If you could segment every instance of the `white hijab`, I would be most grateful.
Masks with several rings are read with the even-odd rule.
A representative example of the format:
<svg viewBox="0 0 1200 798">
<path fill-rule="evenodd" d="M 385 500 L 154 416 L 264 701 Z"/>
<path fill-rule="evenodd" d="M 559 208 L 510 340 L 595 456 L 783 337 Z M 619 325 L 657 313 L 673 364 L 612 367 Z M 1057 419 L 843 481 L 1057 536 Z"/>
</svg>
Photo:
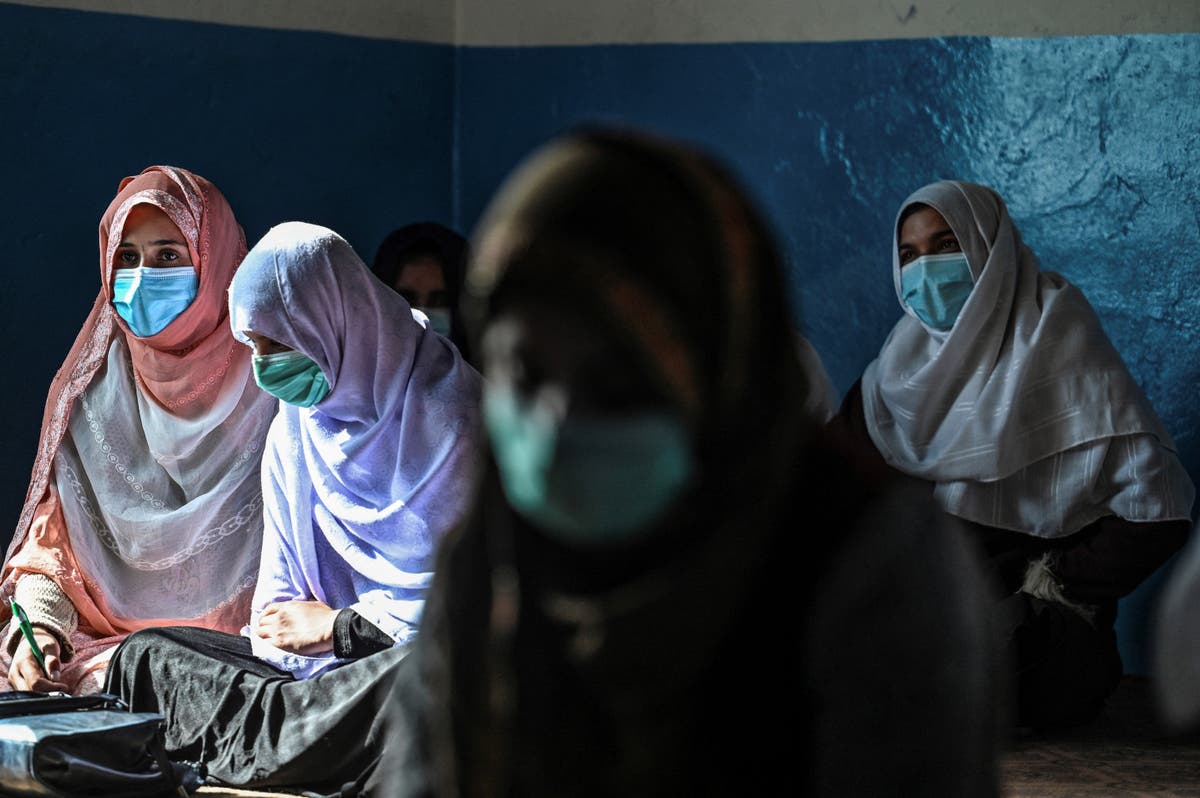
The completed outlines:
<svg viewBox="0 0 1200 798">
<path fill-rule="evenodd" d="M 1049 538 L 1068 536 L 1107 514 L 1133 521 L 1188 519 L 1195 489 L 1178 459 L 1172 440 L 1104 332 L 1093 310 L 1080 291 L 1058 274 L 1039 271 L 1036 257 L 1022 241 L 1001 198 L 989 188 L 959 181 L 943 181 L 919 189 L 903 203 L 894 231 L 909 205 L 929 205 L 944 217 L 967 257 L 975 287 L 951 330 L 940 332 L 926 327 L 902 301 L 898 245 L 893 240 L 893 277 L 905 313 L 862 378 L 863 403 L 870 436 L 886 461 L 903 472 L 936 483 L 935 496 L 949 513 L 978 523 Z"/>
<path fill-rule="evenodd" d="M 81 395 L 55 459 L 54 475 L 73 550 L 91 587 L 103 593 L 109 609 L 118 616 L 135 619 L 194 620 L 212 614 L 254 587 L 261 545 L 262 507 L 259 469 L 265 435 L 275 407 L 254 382 L 247 357 L 233 357 L 221 379 L 210 408 L 191 418 L 181 417 L 160 406 L 137 385 L 123 336 L 113 336 L 103 372 Z"/>
</svg>

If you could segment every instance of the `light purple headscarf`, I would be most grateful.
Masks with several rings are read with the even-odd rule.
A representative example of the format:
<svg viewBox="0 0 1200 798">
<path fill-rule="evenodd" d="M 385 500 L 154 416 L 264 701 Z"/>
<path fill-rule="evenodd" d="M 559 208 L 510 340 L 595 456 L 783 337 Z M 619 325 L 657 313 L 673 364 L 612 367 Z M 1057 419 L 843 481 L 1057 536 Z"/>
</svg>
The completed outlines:
<svg viewBox="0 0 1200 798">
<path fill-rule="evenodd" d="M 469 505 L 475 477 L 481 380 L 449 341 L 415 321 L 408 303 L 374 276 L 343 238 L 327 228 L 296 222 L 275 226 L 250 250 L 230 288 L 230 319 L 235 335 L 246 342 L 246 331 L 268 336 L 314 359 L 331 385 L 327 398 L 308 409 L 282 403 L 268 434 L 262 470 L 265 523 L 263 553 L 250 628 L 256 628 L 258 615 L 271 603 L 293 599 L 318 599 L 336 609 L 349 607 L 402 644 L 415 633 L 430 580 L 435 544 L 463 519 Z M 339 663 L 332 655 L 306 657 L 281 651 L 250 635 L 258 656 L 303 678 Z"/>
</svg>

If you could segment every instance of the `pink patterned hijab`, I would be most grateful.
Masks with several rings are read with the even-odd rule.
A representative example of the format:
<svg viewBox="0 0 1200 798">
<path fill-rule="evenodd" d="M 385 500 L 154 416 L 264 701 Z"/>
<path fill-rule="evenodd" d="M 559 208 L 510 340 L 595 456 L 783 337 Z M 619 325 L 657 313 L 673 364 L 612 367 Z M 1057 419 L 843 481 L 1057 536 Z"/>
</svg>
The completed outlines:
<svg viewBox="0 0 1200 798">
<path fill-rule="evenodd" d="M 151 167 L 136 177 L 126 178 L 102 219 L 99 231 L 101 259 L 102 296 L 106 307 L 111 307 L 114 257 L 129 212 L 138 204 L 150 204 L 162 210 L 183 233 L 200 280 L 196 298 L 183 314 L 156 335 L 138 339 L 119 316 L 108 314 L 125 334 L 139 383 L 167 409 L 182 416 L 202 411 L 211 402 L 214 387 L 228 369 L 237 347 L 228 326 L 225 294 L 236 268 L 247 252 L 244 235 L 227 202 L 209 181 L 174 167 Z"/>
<path fill-rule="evenodd" d="M 51 463 L 64 434 L 73 404 L 100 369 L 116 326 L 130 350 L 136 378 L 163 406 L 184 416 L 205 407 L 235 355 L 246 356 L 228 329 L 225 293 L 247 249 L 244 234 L 224 196 L 207 180 L 177 167 L 151 166 L 136 177 L 125 177 L 99 224 L 101 290 L 73 346 L 51 384 L 44 411 L 40 439 L 29 490 L 6 560 L 21 545 L 34 510 L 45 490 Z M 151 204 L 166 213 L 184 235 L 200 281 L 195 301 L 183 314 L 154 337 L 138 339 L 111 307 L 114 257 L 128 213 L 138 204 Z"/>
<path fill-rule="evenodd" d="M 254 384 L 247 349 L 236 342 L 228 326 L 226 292 L 246 251 L 245 237 L 227 201 L 209 181 L 176 167 L 155 166 L 124 180 L 101 221 L 99 232 L 101 291 L 67 358 L 51 384 L 30 485 L 0 581 L 0 598 L 8 599 L 21 575 L 38 572 L 54 580 L 78 610 L 82 639 L 73 642 L 83 657 L 105 650 L 132 630 L 162 623 L 189 623 L 236 631 L 246 620 L 261 542 L 260 450 L 277 403 Z M 198 278 L 197 296 L 188 308 L 157 335 L 140 339 L 112 309 L 113 258 L 132 207 L 151 204 L 169 216 L 186 240 Z M 0 619 L 8 617 L 5 600 Z"/>
</svg>

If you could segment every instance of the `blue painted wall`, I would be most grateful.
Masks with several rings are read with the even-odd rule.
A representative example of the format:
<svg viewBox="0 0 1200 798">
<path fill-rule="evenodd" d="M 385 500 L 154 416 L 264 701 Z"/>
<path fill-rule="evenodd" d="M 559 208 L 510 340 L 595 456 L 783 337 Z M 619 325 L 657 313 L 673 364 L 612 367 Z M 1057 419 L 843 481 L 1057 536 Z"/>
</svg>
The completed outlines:
<svg viewBox="0 0 1200 798">
<path fill-rule="evenodd" d="M 1200 481 L 1200 404 L 1193 398 L 1200 374 L 1200 36 L 1194 34 L 1023 39 L 962 38 L 839 43 L 458 48 L 0 5 L 0 142 L 6 180 L 0 211 L 10 276 L 0 296 L 0 360 L 12 375 L 0 400 L 0 541 L 15 522 L 26 483 L 45 391 L 97 289 L 95 225 L 121 177 L 157 161 L 184 165 L 210 178 L 228 194 L 252 241 L 278 220 L 305 219 L 338 228 L 366 257 L 394 224 L 425 217 L 470 229 L 496 186 L 519 159 L 548 137 L 577 123 L 604 121 L 634 124 L 694 141 L 725 157 L 766 210 L 789 262 L 793 305 L 841 391 L 857 379 L 900 313 L 891 287 L 889 241 L 896 206 L 910 190 L 933 179 L 958 176 L 998 187 L 1045 268 L 1061 271 L 1085 288 L 1115 342 L 1172 431 L 1192 476 Z M 1144 616 L 1153 585 L 1123 604 L 1121 631 L 1127 667 L 1144 673 Z"/>
<path fill-rule="evenodd" d="M 42 9 L 0 4 L 0 148 L 4 189 L 0 194 L 0 229 L 7 274 L 0 295 L 0 360 L 6 376 L 0 402 L 0 541 L 5 546 L 17 519 L 29 477 L 47 386 L 73 340 L 98 289 L 97 225 L 121 178 L 156 162 L 181 165 L 209 178 L 227 195 L 252 244 L 274 223 L 294 219 L 319 222 L 340 231 L 368 261 L 389 228 L 418 219 L 449 221 L 452 48 L 436 46 Z"/>
<path fill-rule="evenodd" d="M 597 121 L 633 124 L 692 140 L 725 157 L 766 210 L 789 262 L 793 305 L 841 392 L 848 388 L 875 354 L 900 313 L 892 286 L 889 239 L 897 206 L 910 191 L 933 179 L 955 177 L 992 185 L 1000 191 L 1044 268 L 1061 272 L 1081 286 L 1098 310 L 1107 331 L 1167 424 L 1194 479 L 1200 474 L 1200 177 L 1200 36 L 1189 34 L 1022 39 L 963 38 L 840 43 L 611 46 L 543 48 L 468 48 L 459 52 L 455 186 L 456 220 L 468 229 L 513 163 L 548 136 L 576 124 Z M 1144 674 L 1146 614 L 1156 584 L 1150 584 L 1122 604 L 1120 632 L 1127 669 Z"/>
</svg>

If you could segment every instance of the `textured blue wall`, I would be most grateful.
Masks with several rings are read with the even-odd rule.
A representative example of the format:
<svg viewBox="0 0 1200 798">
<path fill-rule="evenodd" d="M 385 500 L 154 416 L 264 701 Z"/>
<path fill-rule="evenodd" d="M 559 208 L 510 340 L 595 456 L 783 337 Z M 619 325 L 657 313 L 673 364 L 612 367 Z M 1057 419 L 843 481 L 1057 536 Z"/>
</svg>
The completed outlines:
<svg viewBox="0 0 1200 798">
<path fill-rule="evenodd" d="M 954 177 L 990 184 L 1005 196 L 1015 219 L 1045 268 L 1061 272 L 1080 285 L 1096 307 L 1106 329 L 1170 429 L 1192 476 L 1200 481 L 1200 325 L 1200 35 L 1183 35 L 1024 39 L 967 38 L 845 43 L 609 46 L 546 48 L 470 48 L 459 52 L 455 181 L 456 220 L 468 229 L 514 162 L 547 137 L 574 124 L 596 121 L 627 123 L 690 139 L 725 157 L 766 210 L 789 261 L 793 304 L 840 391 L 857 379 L 900 314 L 891 282 L 890 231 L 898 204 L 911 190 L 934 179 Z M 1128 670 L 1144 674 L 1145 613 L 1156 585 L 1150 584 L 1123 603 L 1120 633 Z"/>
<path fill-rule="evenodd" d="M 319 222 L 342 232 L 367 260 L 389 228 L 418 219 L 449 221 L 452 48 L 307 33 L 281 32 L 0 5 L 0 145 L 5 189 L 0 194 L 0 230 L 8 272 L 0 297 L 0 359 L 6 374 L 0 403 L 0 544 L 7 544 L 27 486 L 47 385 L 66 353 L 98 289 L 97 225 L 121 178 L 156 162 L 181 165 L 209 178 L 226 194 L 252 243 L 274 224 L 291 218 Z"/>
<path fill-rule="evenodd" d="M 726 157 L 767 212 L 789 261 L 793 304 L 841 391 L 857 379 L 899 314 L 890 280 L 889 235 L 896 206 L 910 190 L 933 179 L 960 176 L 999 188 L 1045 268 L 1061 271 L 1082 286 L 1176 439 L 1191 475 L 1200 479 L 1200 404 L 1193 399 L 1200 369 L 1200 179 L 1200 37 L 1195 34 L 1028 39 L 964 38 L 841 43 L 488 48 L 455 48 L 0 5 L 0 141 L 7 189 L 0 198 L 0 226 L 11 275 L 0 297 L 0 357 L 10 376 L 0 403 L 0 542 L 15 521 L 27 479 L 47 384 L 96 292 L 95 225 L 121 177 L 152 163 L 177 163 L 209 177 L 228 195 L 252 242 L 278 220 L 305 219 L 338 228 L 367 257 L 392 225 L 418 218 L 451 220 L 468 230 L 513 163 L 546 138 L 577 122 L 628 122 L 692 140 Z M 1122 605 L 1122 642 L 1130 670 L 1141 672 L 1147 589 Z"/>
</svg>

